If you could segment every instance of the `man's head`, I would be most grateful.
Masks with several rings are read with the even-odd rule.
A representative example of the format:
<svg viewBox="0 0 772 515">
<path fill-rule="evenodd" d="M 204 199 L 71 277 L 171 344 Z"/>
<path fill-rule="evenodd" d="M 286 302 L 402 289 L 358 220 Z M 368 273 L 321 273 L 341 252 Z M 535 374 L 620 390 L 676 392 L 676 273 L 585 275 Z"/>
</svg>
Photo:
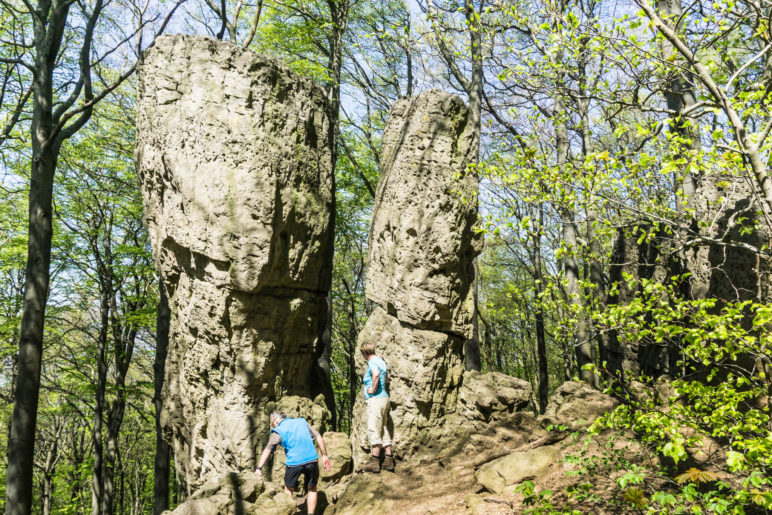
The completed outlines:
<svg viewBox="0 0 772 515">
<path fill-rule="evenodd" d="M 275 411 L 270 414 L 270 424 L 272 428 L 275 428 L 282 420 L 286 418 L 286 414 L 284 412 L 280 411 Z"/>
<path fill-rule="evenodd" d="M 365 359 L 369 359 L 371 356 L 375 355 L 375 344 L 370 341 L 364 341 L 360 346 L 360 350 L 362 354 Z"/>
</svg>

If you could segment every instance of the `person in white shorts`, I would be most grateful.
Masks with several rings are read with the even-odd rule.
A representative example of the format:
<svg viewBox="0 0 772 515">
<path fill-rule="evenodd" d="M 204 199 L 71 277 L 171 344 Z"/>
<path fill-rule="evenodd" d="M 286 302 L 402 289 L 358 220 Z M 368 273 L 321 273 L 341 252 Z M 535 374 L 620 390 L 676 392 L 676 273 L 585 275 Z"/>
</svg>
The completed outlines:
<svg viewBox="0 0 772 515">
<path fill-rule="evenodd" d="M 390 402 L 387 390 L 388 380 L 388 368 L 384 360 L 375 354 L 375 344 L 371 342 L 365 342 L 360 345 L 360 350 L 367 363 L 367 367 L 363 378 L 364 388 L 364 397 L 366 401 L 367 430 L 371 451 L 371 455 L 368 461 L 361 467 L 360 471 L 379 473 L 381 468 L 380 458 L 382 448 L 384 452 L 382 468 L 389 471 L 394 471 L 394 461 L 391 444 L 391 436 L 387 427 L 387 422 Z"/>
</svg>

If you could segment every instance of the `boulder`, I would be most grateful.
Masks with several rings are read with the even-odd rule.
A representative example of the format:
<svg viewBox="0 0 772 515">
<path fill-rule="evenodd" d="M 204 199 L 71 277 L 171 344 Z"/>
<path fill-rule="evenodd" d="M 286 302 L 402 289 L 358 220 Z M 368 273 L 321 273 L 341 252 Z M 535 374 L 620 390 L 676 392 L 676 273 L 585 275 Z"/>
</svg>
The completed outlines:
<svg viewBox="0 0 772 515">
<path fill-rule="evenodd" d="M 174 448 L 175 466 L 189 493 L 223 471 L 253 469 L 259 448 L 267 438 L 269 404 L 289 395 L 312 398 L 329 387 L 316 361 L 321 353 L 332 267 L 333 175 L 327 100 L 321 88 L 272 61 L 233 44 L 208 38 L 179 35 L 161 37 L 143 54 L 138 71 L 137 143 L 135 157 L 142 191 L 146 223 L 155 259 L 172 312 L 160 423 Z"/>
<path fill-rule="evenodd" d="M 195 515 L 228 514 L 258 515 L 264 513 L 284 514 L 289 515 L 295 513 L 295 504 L 292 498 L 284 493 L 282 489 L 265 483 L 252 472 L 237 473 L 233 472 L 220 477 L 211 479 L 196 491 L 173 511 L 173 515 Z"/>
<path fill-rule="evenodd" d="M 326 405 L 324 396 L 320 394 L 313 401 L 307 397 L 293 396 L 286 396 L 281 398 L 275 402 L 270 402 L 266 403 L 266 410 L 270 412 L 277 411 L 282 411 L 286 414 L 288 418 L 303 418 L 322 434 L 327 429 L 331 419 L 331 414 Z"/>
<path fill-rule="evenodd" d="M 460 412 L 470 420 L 481 420 L 486 422 L 500 420 L 508 415 L 525 408 L 531 400 L 532 388 L 530 382 L 495 372 L 483 373 L 475 371 L 466 371 L 463 376 L 463 382 L 459 390 L 458 398 Z"/>
<path fill-rule="evenodd" d="M 543 446 L 526 451 L 513 453 L 487 463 L 475 472 L 475 480 L 490 491 L 499 494 L 510 493 L 509 488 L 526 480 L 533 479 L 545 474 L 551 465 L 558 462 L 560 452 L 557 446 Z"/>
<path fill-rule="evenodd" d="M 556 390 L 549 402 L 544 414 L 539 420 L 543 427 L 554 424 L 564 425 L 573 429 L 587 427 L 593 423 L 600 416 L 614 409 L 619 403 L 616 399 L 595 389 L 584 383 L 572 381 L 567 381 Z"/>
<path fill-rule="evenodd" d="M 320 465 L 320 480 L 327 483 L 336 482 L 352 472 L 353 463 L 352 458 L 351 442 L 349 436 L 344 433 L 338 432 L 325 432 L 323 437 L 331 463 L 331 471 L 326 471 Z"/>
<path fill-rule="evenodd" d="M 292 515 L 297 512 L 297 506 L 293 498 L 285 493 L 283 488 L 276 488 L 269 484 L 265 491 L 257 500 L 255 504 L 255 514 Z"/>
<path fill-rule="evenodd" d="M 416 97 L 397 101 L 392 108 L 384 131 L 380 178 L 377 190 L 369 239 L 366 297 L 377 305 L 359 334 L 358 343 L 371 340 L 390 368 L 391 427 L 396 452 L 404 456 L 416 450 L 421 432 L 435 425 L 447 412 L 454 411 L 463 371 L 462 352 L 465 339 L 471 336 L 474 305 L 473 293 L 474 259 L 481 250 L 482 236 L 477 230 L 477 178 L 470 166 L 477 158 L 477 142 L 467 108 L 460 98 L 440 91 L 428 91 Z M 369 453 L 363 400 L 360 396 L 355 405 L 352 435 L 356 463 Z M 366 365 L 357 352 L 357 369 L 363 374 Z"/>
</svg>

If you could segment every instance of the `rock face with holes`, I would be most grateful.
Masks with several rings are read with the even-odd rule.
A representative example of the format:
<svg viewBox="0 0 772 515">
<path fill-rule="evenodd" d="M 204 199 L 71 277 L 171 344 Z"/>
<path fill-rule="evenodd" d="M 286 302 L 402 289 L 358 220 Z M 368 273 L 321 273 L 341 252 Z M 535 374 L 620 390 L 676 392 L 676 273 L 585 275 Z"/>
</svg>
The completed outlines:
<svg viewBox="0 0 772 515">
<path fill-rule="evenodd" d="M 476 232 L 478 183 L 475 173 L 467 168 L 475 161 L 477 149 L 467 107 L 458 97 L 438 91 L 429 91 L 414 98 L 398 100 L 392 107 L 384 133 L 381 173 L 376 195 L 370 235 L 366 290 L 367 297 L 377 305 L 359 335 L 359 343 L 372 340 L 390 368 L 390 391 L 394 441 L 399 453 L 408 454 L 420 441 L 421 435 L 449 410 L 454 409 L 463 372 L 462 345 L 472 332 L 474 259 L 481 249 L 481 236 Z M 355 406 L 353 434 L 356 459 L 368 449 L 364 416 L 364 403 L 361 397 Z M 365 362 L 358 356 L 358 371 L 364 372 Z"/>
<path fill-rule="evenodd" d="M 144 54 L 139 69 L 136 162 L 142 188 L 146 221 L 157 265 L 169 297 L 172 319 L 163 397 L 162 424 L 174 446 L 176 469 L 191 491 L 225 471 L 253 468 L 261 445 L 268 438 L 268 404 L 290 394 L 310 398 L 324 389 L 317 365 L 331 279 L 333 179 L 329 121 L 325 96 L 310 80 L 298 77 L 274 62 L 230 43 L 180 35 L 160 37 Z"/>
<path fill-rule="evenodd" d="M 279 515 L 291 515 L 296 513 L 296 505 L 292 497 L 284 492 L 283 488 L 263 481 L 253 471 L 245 471 L 240 473 L 231 472 L 209 480 L 173 511 L 167 511 L 164 515 L 208 515 L 218 513 L 238 513 L 246 515 L 257 515 L 268 513 Z"/>
<path fill-rule="evenodd" d="M 640 220 L 626 227 L 617 228 L 609 271 L 609 283 L 617 285 L 607 299 L 609 304 L 626 304 L 643 291 L 643 280 L 670 285 L 677 277 L 677 293 L 685 299 L 718 299 L 717 310 L 723 303 L 751 300 L 768 304 L 772 297 L 769 280 L 772 264 L 767 257 L 751 249 L 763 249 L 770 242 L 770 231 L 766 220 L 770 215 L 765 212 L 755 193 L 742 177 L 720 174 L 707 174 L 696 180 L 696 190 L 684 202 L 688 208 L 682 214 L 683 226 L 674 232 L 650 221 Z M 679 374 L 679 363 L 683 356 L 678 346 L 618 337 L 616 331 L 609 331 L 608 354 L 600 357 L 614 373 L 634 378 L 641 374 L 653 377 Z"/>
<path fill-rule="evenodd" d="M 690 287 L 689 296 L 693 298 L 716 298 L 730 302 L 747 300 L 770 301 L 769 275 L 771 263 L 749 248 L 760 249 L 769 244 L 770 235 L 768 224 L 765 219 L 769 216 L 764 214 L 756 193 L 741 176 L 709 175 L 698 180 L 696 190 L 689 202 L 695 211 L 692 228 L 713 242 L 736 242 L 740 245 L 725 245 L 706 242 L 688 247 L 684 254 L 684 266 L 691 274 L 689 278 Z M 748 249 L 742 248 L 742 244 L 747 245 Z"/>
</svg>

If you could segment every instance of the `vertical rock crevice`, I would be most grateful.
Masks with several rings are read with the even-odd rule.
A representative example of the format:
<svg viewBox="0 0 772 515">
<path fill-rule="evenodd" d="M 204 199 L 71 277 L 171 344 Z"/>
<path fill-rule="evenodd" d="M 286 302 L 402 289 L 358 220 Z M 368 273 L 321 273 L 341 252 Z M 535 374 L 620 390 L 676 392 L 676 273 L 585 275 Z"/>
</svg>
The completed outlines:
<svg viewBox="0 0 772 515">
<path fill-rule="evenodd" d="M 161 418 L 164 431 L 173 444 L 176 467 L 190 491 L 226 471 L 253 468 L 257 459 L 255 445 L 264 443 L 268 430 L 267 410 L 271 404 L 288 395 L 314 397 L 316 369 L 326 314 L 326 297 L 331 284 L 333 208 L 333 175 L 327 102 L 322 89 L 273 62 L 230 43 L 179 35 L 161 37 L 143 56 L 139 71 L 136 161 L 142 189 L 147 227 L 172 314 Z"/>
</svg>

